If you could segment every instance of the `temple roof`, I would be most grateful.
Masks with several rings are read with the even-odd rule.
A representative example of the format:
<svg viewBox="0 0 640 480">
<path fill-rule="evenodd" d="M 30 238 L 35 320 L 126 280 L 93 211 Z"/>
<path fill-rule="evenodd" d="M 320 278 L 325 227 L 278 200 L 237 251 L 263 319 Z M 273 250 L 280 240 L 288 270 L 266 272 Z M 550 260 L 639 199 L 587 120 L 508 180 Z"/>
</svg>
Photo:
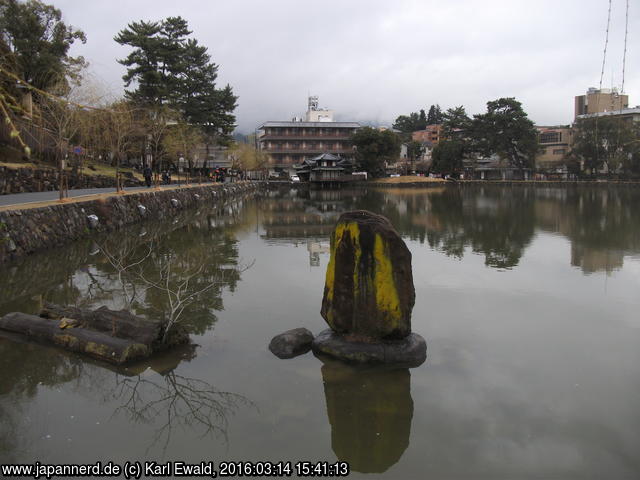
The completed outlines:
<svg viewBox="0 0 640 480">
<path fill-rule="evenodd" d="M 342 158 L 338 155 L 334 155 L 330 153 L 323 153 L 309 160 L 315 162 L 323 160 L 339 161 Z"/>
</svg>

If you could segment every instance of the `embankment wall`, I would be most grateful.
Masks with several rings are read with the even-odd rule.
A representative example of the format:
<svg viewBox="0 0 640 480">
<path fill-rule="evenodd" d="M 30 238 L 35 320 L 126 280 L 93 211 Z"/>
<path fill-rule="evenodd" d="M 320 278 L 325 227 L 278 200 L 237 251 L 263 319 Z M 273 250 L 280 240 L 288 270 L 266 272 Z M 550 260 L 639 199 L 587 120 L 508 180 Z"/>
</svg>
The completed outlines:
<svg viewBox="0 0 640 480">
<path fill-rule="evenodd" d="M 234 184 L 217 184 L 168 190 L 153 190 L 124 195 L 116 195 L 81 202 L 63 203 L 36 208 L 20 209 L 0 211 L 0 264 L 40 250 L 47 249 L 89 236 L 94 232 L 108 232 L 150 219 L 162 219 L 172 217 L 179 211 L 195 207 L 200 203 L 214 204 L 238 196 L 257 191 L 261 187 L 259 182 L 241 182 Z"/>
</svg>

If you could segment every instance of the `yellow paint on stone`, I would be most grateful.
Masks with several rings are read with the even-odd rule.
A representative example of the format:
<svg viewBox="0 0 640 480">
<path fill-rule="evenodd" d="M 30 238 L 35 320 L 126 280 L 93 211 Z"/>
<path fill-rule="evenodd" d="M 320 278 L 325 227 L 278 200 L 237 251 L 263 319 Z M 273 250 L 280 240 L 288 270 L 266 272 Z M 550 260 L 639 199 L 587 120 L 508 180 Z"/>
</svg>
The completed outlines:
<svg viewBox="0 0 640 480">
<path fill-rule="evenodd" d="M 359 238 L 360 230 L 357 222 L 345 222 L 337 225 L 331 243 L 329 263 L 327 269 L 325 283 L 327 301 L 332 304 L 334 297 L 336 266 L 336 253 L 341 243 L 349 236 L 353 246 L 353 250 L 355 255 L 353 276 L 354 300 L 357 304 L 361 294 L 367 295 L 367 291 L 375 296 L 377 309 L 389 323 L 388 326 L 392 329 L 398 328 L 402 320 L 402 314 L 399 296 L 393 276 L 393 267 L 387 245 L 381 235 L 376 234 L 374 242 L 374 264 L 373 271 L 368 278 L 360 278 L 360 262 L 362 254 L 362 249 Z M 328 321 L 331 326 L 334 321 L 334 309 L 330 307 L 326 313 Z M 362 293 L 361 288 L 367 290 Z M 357 329 L 356 324 L 352 328 Z M 366 283 L 361 285 L 361 281 Z"/>
<path fill-rule="evenodd" d="M 392 328 L 398 327 L 400 323 L 402 313 L 400 307 L 399 297 L 393 277 L 393 270 L 391 261 L 385 244 L 381 236 L 377 234 L 375 238 L 374 249 L 374 257 L 376 266 L 374 276 L 375 294 L 377 306 L 380 312 L 385 312 L 387 317 L 392 323 Z"/>
<path fill-rule="evenodd" d="M 358 282 L 357 269 L 361 254 L 361 249 L 359 241 L 359 228 L 357 222 L 347 222 L 338 224 L 335 229 L 330 248 L 330 258 L 326 273 L 325 286 L 327 290 L 327 299 L 329 303 L 333 302 L 335 282 L 335 273 L 336 261 L 335 263 L 336 252 L 340 244 L 344 239 L 345 232 L 349 235 L 353 244 L 356 254 L 354 274 L 354 284 L 357 289 Z M 327 313 L 329 322 L 333 323 L 333 309 L 331 308 Z"/>
</svg>

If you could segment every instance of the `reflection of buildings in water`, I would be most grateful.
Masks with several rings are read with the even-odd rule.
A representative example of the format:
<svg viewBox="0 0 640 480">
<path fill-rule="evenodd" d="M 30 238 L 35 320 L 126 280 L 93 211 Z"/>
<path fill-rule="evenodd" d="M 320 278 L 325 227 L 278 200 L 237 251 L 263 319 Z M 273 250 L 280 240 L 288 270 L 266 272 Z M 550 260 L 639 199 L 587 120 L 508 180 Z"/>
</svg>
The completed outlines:
<svg viewBox="0 0 640 480">
<path fill-rule="evenodd" d="M 566 192 L 562 191 L 558 193 L 551 191 L 541 198 L 536 200 L 535 213 L 537 225 L 545 230 L 559 233 L 566 237 L 571 242 L 571 265 L 581 268 L 582 272 L 588 274 L 603 271 L 610 273 L 623 267 L 624 261 L 624 252 L 614 249 L 608 249 L 604 246 L 600 248 L 589 247 L 580 244 L 581 241 L 589 240 L 589 236 L 595 234 L 587 229 L 579 213 L 568 213 L 565 202 Z M 606 204 L 606 196 L 601 200 Z M 601 233 L 596 230 L 595 235 Z M 550 195 L 555 193 L 555 196 Z"/>
<path fill-rule="evenodd" d="M 571 230 L 572 220 L 566 213 L 564 206 L 565 199 L 551 197 L 548 192 L 540 192 L 541 198 L 537 198 L 534 207 L 534 212 L 536 219 L 536 224 L 543 229 L 548 231 L 561 233 L 568 238 Z M 543 193 L 548 194 L 542 197 Z"/>
<path fill-rule="evenodd" d="M 309 253 L 310 266 L 320 266 L 320 254 L 329 253 L 330 251 L 330 244 L 325 244 L 318 242 L 307 242 L 307 249 Z"/>
<path fill-rule="evenodd" d="M 328 360 L 323 360 L 322 372 L 328 417 L 332 431 L 332 448 L 339 460 L 349 462 L 351 470 L 367 473 L 383 473 L 400 460 L 409 443 L 413 412 L 413 402 L 410 391 L 410 373 L 408 369 L 369 368 L 363 369 Z"/>
<path fill-rule="evenodd" d="M 316 203 L 323 202 L 344 202 L 348 196 L 349 196 L 355 193 L 351 191 L 347 191 L 340 189 L 321 189 L 317 190 L 309 190 L 309 198 L 312 202 Z"/>
<path fill-rule="evenodd" d="M 310 238 L 328 238 L 332 231 L 336 222 L 335 220 L 329 220 L 313 216 L 290 216 L 286 218 L 279 218 L 280 222 L 262 223 L 265 231 L 261 238 L 266 239 L 273 243 L 298 243 L 306 240 Z"/>
<path fill-rule="evenodd" d="M 262 215 L 262 223 L 265 233 L 261 238 L 277 243 L 293 243 L 297 244 L 310 238 L 324 239 L 329 237 L 340 215 L 347 210 L 347 200 L 358 194 L 342 190 L 314 190 L 307 192 L 310 198 L 292 197 L 270 198 L 261 205 Z"/>
<path fill-rule="evenodd" d="M 468 208 L 473 211 L 476 215 L 483 214 L 490 215 L 494 215 L 499 210 L 500 206 L 500 199 L 492 197 L 484 196 L 479 196 L 472 199 L 467 199 L 463 200 L 463 208 Z"/>
<path fill-rule="evenodd" d="M 624 257 L 624 253 L 619 251 L 603 249 L 598 249 L 583 247 L 572 242 L 571 251 L 571 266 L 580 267 L 583 273 L 591 274 L 600 271 L 604 271 L 608 274 L 623 267 Z"/>
<path fill-rule="evenodd" d="M 424 215 L 413 216 L 411 220 L 411 224 L 415 227 L 421 228 L 428 232 L 441 232 L 445 229 L 439 217 L 429 214 L 422 214 Z"/>
</svg>

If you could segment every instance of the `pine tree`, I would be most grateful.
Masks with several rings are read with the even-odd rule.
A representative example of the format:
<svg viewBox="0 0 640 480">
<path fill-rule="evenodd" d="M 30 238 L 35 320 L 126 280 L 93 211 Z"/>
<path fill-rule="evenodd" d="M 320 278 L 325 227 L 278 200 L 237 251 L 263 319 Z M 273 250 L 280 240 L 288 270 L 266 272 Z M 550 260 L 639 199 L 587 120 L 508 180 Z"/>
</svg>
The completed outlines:
<svg viewBox="0 0 640 480">
<path fill-rule="evenodd" d="M 427 117 L 427 125 L 441 124 L 444 119 L 440 106 L 436 104 L 437 105 L 431 105 L 428 112 Z"/>
<path fill-rule="evenodd" d="M 127 67 L 127 72 L 123 77 L 126 87 L 135 84 L 136 88 L 125 92 L 128 98 L 141 106 L 157 108 L 167 106 L 176 111 L 190 124 L 197 126 L 211 138 L 223 143 L 227 142 L 235 126 L 235 117 L 233 112 L 237 105 L 237 99 L 229 85 L 222 89 L 216 88 L 218 64 L 212 63 L 207 47 L 200 45 L 196 39 L 188 38 L 191 33 L 185 20 L 180 17 L 171 17 L 159 22 L 132 22 L 114 37 L 115 41 L 123 45 L 129 45 L 135 49 L 120 63 Z"/>
<path fill-rule="evenodd" d="M 522 108 L 521 103 L 512 98 L 501 98 L 487 103 L 487 113 L 476 115 L 471 123 L 471 135 L 475 145 L 475 149 L 484 155 L 497 154 L 506 159 L 510 165 L 519 169 L 534 167 L 535 156 L 539 149 L 537 133 L 534 125 Z"/>
<path fill-rule="evenodd" d="M 355 132 L 351 137 L 353 145 L 356 149 L 356 159 L 358 168 L 369 173 L 372 177 L 380 177 L 384 175 L 385 167 L 385 162 L 392 162 L 396 161 L 399 154 L 401 141 L 399 136 L 395 133 L 389 130 L 382 131 L 369 127 L 363 127 Z"/>
<path fill-rule="evenodd" d="M 421 109 L 420 112 L 419 119 L 418 130 L 424 130 L 428 124 L 426 115 L 424 109 Z"/>
</svg>

